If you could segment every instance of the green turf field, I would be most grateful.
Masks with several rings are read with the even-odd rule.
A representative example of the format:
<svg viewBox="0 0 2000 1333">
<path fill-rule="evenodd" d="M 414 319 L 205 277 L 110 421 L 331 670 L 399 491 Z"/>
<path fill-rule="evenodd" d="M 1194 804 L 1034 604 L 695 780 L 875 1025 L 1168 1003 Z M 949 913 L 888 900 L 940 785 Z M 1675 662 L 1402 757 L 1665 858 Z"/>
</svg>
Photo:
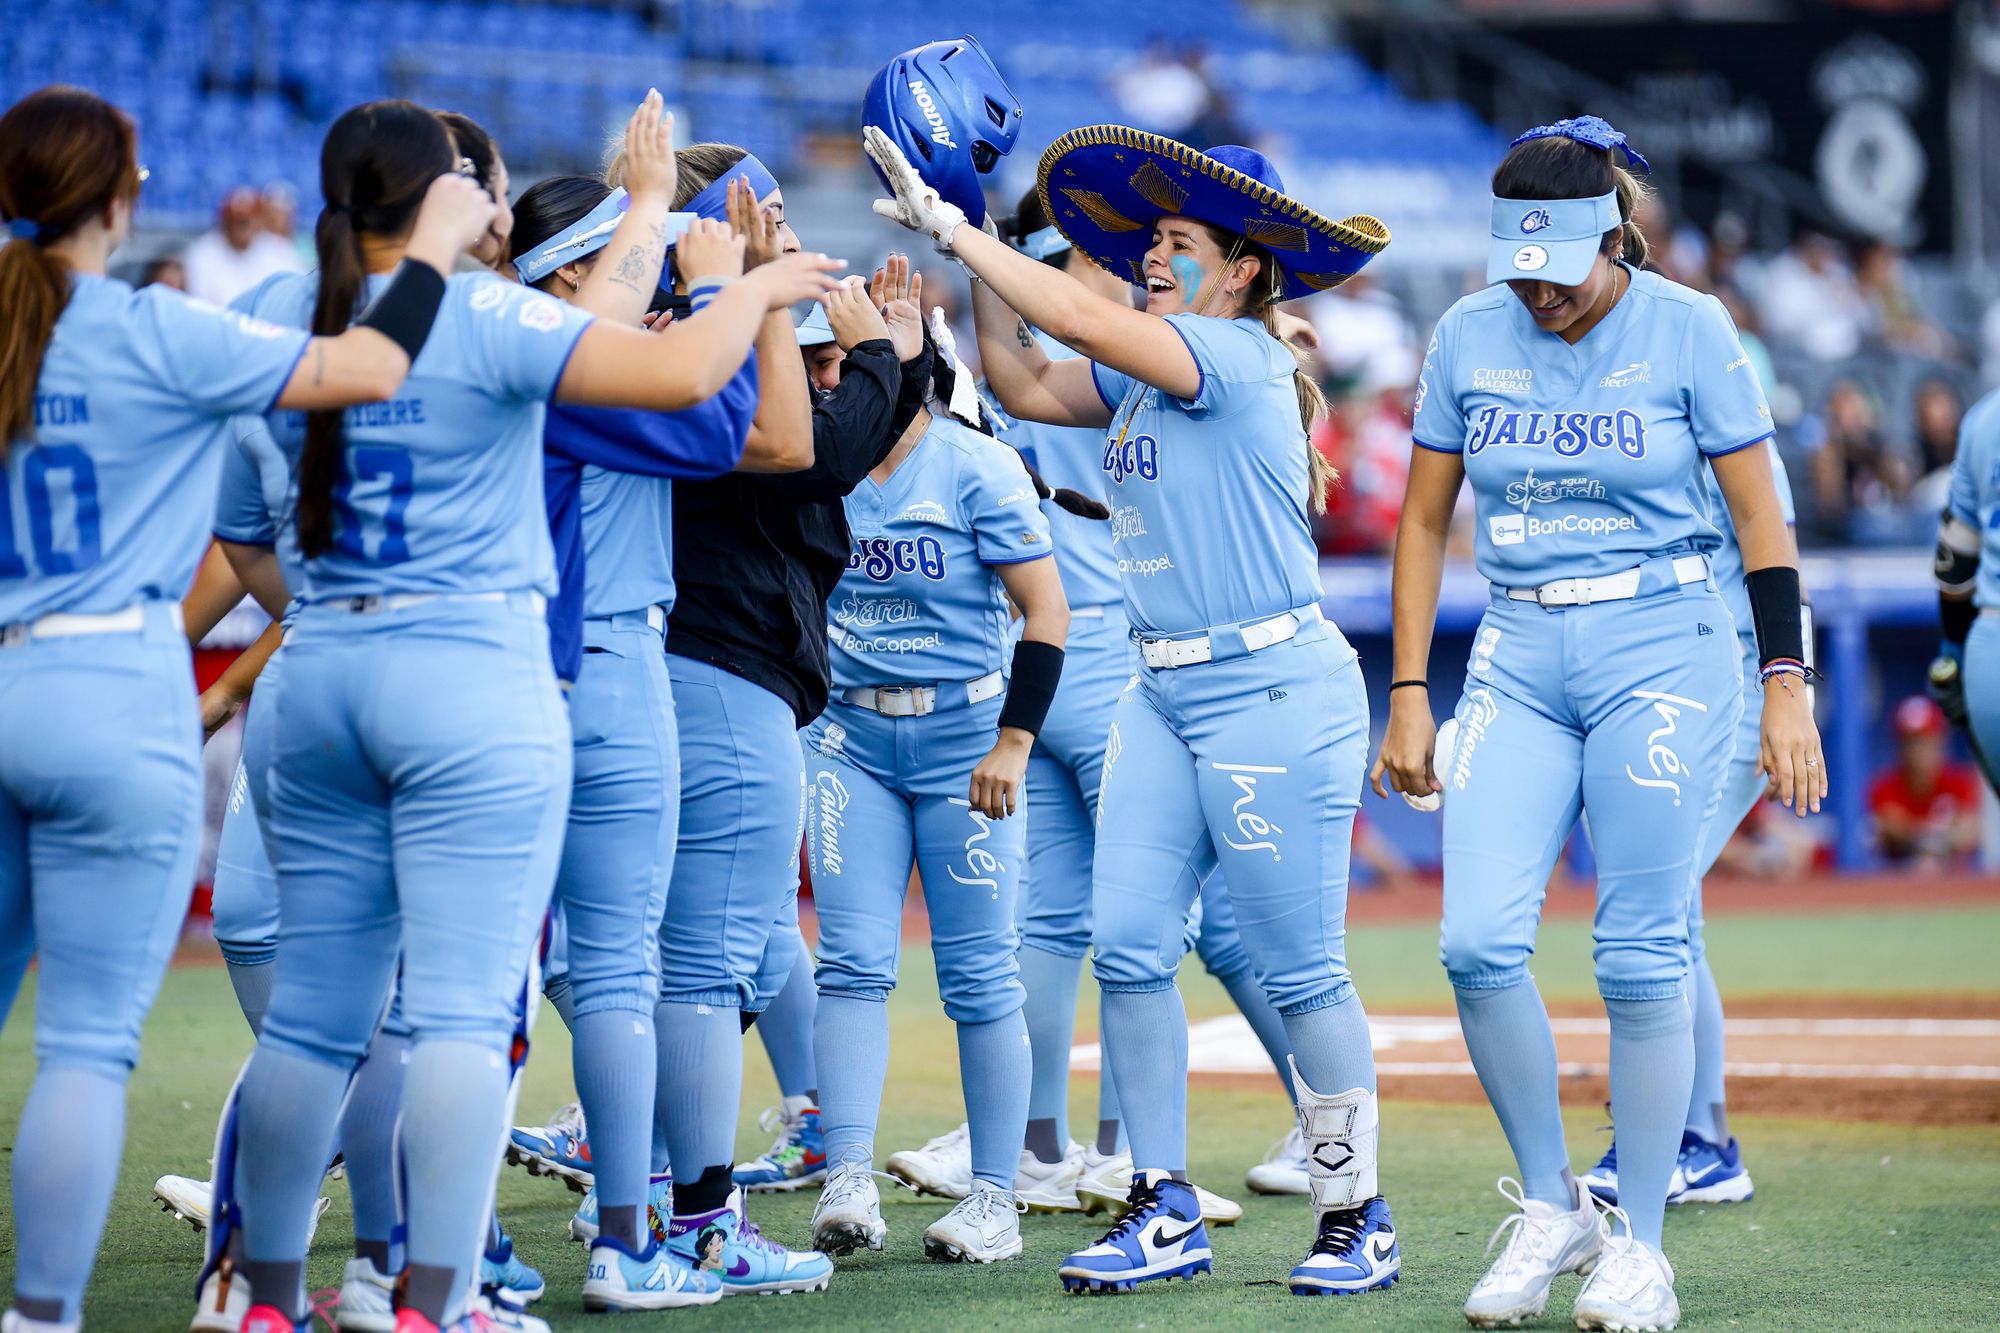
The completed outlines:
<svg viewBox="0 0 2000 1333">
<path fill-rule="evenodd" d="M 1322 1322 L 1361 1327 L 1463 1327 L 1457 1307 L 1483 1267 L 1482 1247 L 1506 1210 L 1491 1182 L 1510 1166 L 1496 1125 L 1485 1108 L 1392 1101 L 1385 1106 L 1383 1182 L 1395 1206 L 1406 1257 L 1404 1281 L 1391 1293 L 1348 1299 L 1290 1297 L 1281 1281 L 1310 1238 L 1302 1200 L 1259 1200 L 1240 1191 L 1241 1172 L 1286 1130 L 1289 1113 L 1273 1082 L 1270 1092 L 1197 1089 L 1192 1102 L 1194 1176 L 1246 1203 L 1244 1223 L 1216 1231 L 1214 1275 L 1121 1298 L 1065 1297 L 1053 1273 L 1062 1253 L 1093 1238 L 1103 1222 L 1073 1217 L 1026 1220 L 1027 1256 L 989 1271 L 931 1264 L 921 1256 L 920 1231 L 949 1205 L 899 1192 L 884 1198 L 891 1229 L 888 1252 L 842 1263 L 829 1294 L 735 1301 L 704 1311 L 620 1320 L 637 1328 L 662 1319 L 715 1327 L 824 1325 L 874 1328 L 1279 1326 Z M 1738 1117 L 1760 1191 L 1750 1204 L 1673 1212 L 1667 1236 L 1689 1328 L 2000 1328 L 2000 1129 L 1927 1129 Z M 129 1143 L 116 1203 L 86 1314 L 93 1330 L 183 1330 L 201 1247 L 195 1232 L 151 1207 L 150 1181 L 165 1170 L 203 1175 L 219 1101 L 250 1043 L 220 967 L 189 967 L 171 972 L 147 1031 L 146 1059 L 133 1080 Z M 1712 924 L 1712 950 L 1725 993 L 1985 991 L 2000 995 L 1989 943 L 2000 936 L 2000 909 L 1905 913 L 1890 931 L 1872 917 L 1725 917 Z M 962 1117 L 950 1032 L 937 1007 L 924 950 L 910 948 L 899 998 L 881 1155 L 947 1129 Z M 548 1275 L 550 1292 L 536 1310 L 561 1330 L 598 1326 L 577 1304 L 584 1253 L 563 1237 L 576 1198 L 552 1182 L 504 1172 L 501 1209 L 524 1258 Z M 1365 927 L 1352 943 L 1363 993 L 1378 1011 L 1440 1009 L 1449 999 L 1435 965 L 1433 928 Z M 1586 924 L 1551 922 L 1537 972 L 1551 999 L 1590 995 Z M 538 1119 L 570 1096 L 564 1032 L 546 1012 L 522 1101 L 522 1119 Z M 0 1042 L 0 1121 L 17 1119 L 31 1070 L 27 1016 L 33 981 Z M 346 1192 L 338 1184 L 308 1274 L 315 1287 L 336 1283 L 348 1233 Z M 775 1238 L 803 1242 L 812 1203 L 809 1195 L 758 1198 L 752 1213 Z M 751 1043 L 741 1144 L 746 1155 L 765 1147 L 754 1112 L 774 1096 L 761 1052 Z M 1185 989 L 1195 1017 L 1224 1012 L 1228 1001 L 1206 976 L 1190 975 Z M 1586 1166 L 1603 1142 L 1593 1113 L 1571 1119 L 1572 1153 Z M 1074 1100 L 1079 1122 L 1094 1116 L 1095 1081 L 1080 1077 Z M 1574 1278 L 1559 1283 L 1546 1328 L 1563 1327 Z M 11 1270 L 12 1219 L 0 1214 L 0 1253 Z"/>
</svg>

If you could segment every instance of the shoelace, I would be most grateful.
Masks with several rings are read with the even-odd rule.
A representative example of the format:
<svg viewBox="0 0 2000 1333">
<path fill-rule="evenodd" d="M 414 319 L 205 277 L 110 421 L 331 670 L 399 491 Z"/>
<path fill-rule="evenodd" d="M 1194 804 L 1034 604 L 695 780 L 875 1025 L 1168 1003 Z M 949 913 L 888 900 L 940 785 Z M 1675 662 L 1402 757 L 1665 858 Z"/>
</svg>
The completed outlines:
<svg viewBox="0 0 2000 1333">
<path fill-rule="evenodd" d="M 997 1188 L 975 1189 L 954 1209 L 964 1218 L 980 1225 L 987 1225 L 1006 1213 L 1020 1214 L 1026 1211 L 1026 1207 L 1012 1191 Z"/>
<path fill-rule="evenodd" d="M 1494 1271 L 1503 1277 L 1513 1277 L 1523 1271 L 1531 1261 L 1545 1263 L 1553 1258 L 1555 1249 L 1555 1228 L 1549 1224 L 1556 1219 L 1535 1219 L 1528 1215 L 1523 1187 L 1511 1177 L 1502 1177 L 1498 1182 L 1499 1192 L 1516 1206 L 1516 1211 L 1502 1221 L 1491 1236 L 1486 1251 L 1489 1255 L 1503 1236 L 1512 1231 Z"/>
<path fill-rule="evenodd" d="M 584 1130 L 584 1117 L 580 1102 L 573 1102 L 564 1106 L 552 1117 L 547 1126 L 549 1130 L 569 1133 L 573 1137 L 582 1138 Z"/>
<path fill-rule="evenodd" d="M 1147 1182 L 1135 1174 L 1128 1197 L 1126 1209 L 1098 1243 L 1101 1244 L 1133 1235 L 1143 1227 L 1151 1211 L 1161 1206 L 1158 1185 Z"/>
<path fill-rule="evenodd" d="M 758 1116 L 758 1127 L 767 1132 L 776 1132 L 776 1138 L 766 1156 L 775 1158 L 796 1146 L 795 1138 L 803 1123 L 803 1117 L 794 1117 L 787 1115 L 784 1107 L 780 1104 L 765 1108 Z"/>
<path fill-rule="evenodd" d="M 1367 1223 L 1364 1207 L 1326 1213 L 1320 1221 L 1318 1235 L 1309 1253 L 1335 1255 L 1350 1252 L 1360 1246 Z"/>
</svg>

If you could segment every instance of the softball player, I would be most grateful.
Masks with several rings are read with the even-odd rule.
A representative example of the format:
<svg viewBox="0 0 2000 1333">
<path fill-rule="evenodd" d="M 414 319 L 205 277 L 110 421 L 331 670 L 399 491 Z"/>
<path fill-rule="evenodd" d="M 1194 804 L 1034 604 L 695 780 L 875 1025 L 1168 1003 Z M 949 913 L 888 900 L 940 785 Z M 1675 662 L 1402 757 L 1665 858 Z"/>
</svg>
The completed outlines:
<svg viewBox="0 0 2000 1333">
<path fill-rule="evenodd" d="M 925 411 L 844 504 L 855 548 L 828 608 L 834 698 L 803 734 L 808 775 L 807 836 L 820 929 L 815 1040 L 829 1175 L 813 1218 L 814 1244 L 837 1255 L 883 1247 L 887 1231 L 871 1171 L 874 1133 L 888 1057 L 887 997 L 896 983 L 904 898 L 913 862 L 923 879 L 941 999 L 957 1030 L 974 1180 L 967 1197 L 925 1231 L 925 1251 L 934 1258 L 989 1262 L 1015 1258 L 1022 1250 L 1013 1185 L 1023 1150 L 1030 1068 L 1014 927 L 1016 889 L 1025 853 L 1026 801 L 1019 788 L 1061 670 L 1068 612 L 1033 483 L 1013 450 L 955 418 Z M 1009 599 L 1025 621 L 1009 668 Z"/>
<path fill-rule="evenodd" d="M 1525 133 L 1495 173 L 1488 277 L 1497 285 L 1459 301 L 1439 322 L 1418 387 L 1413 464 L 1395 559 L 1396 636 L 1391 719 L 1374 772 L 1408 795 L 1445 792 L 1443 962 L 1454 986 L 1467 1045 L 1521 1169 L 1522 1181 L 1502 1180 L 1513 1235 L 1464 1308 L 1477 1327 L 1515 1323 L 1542 1312 L 1557 1273 L 1593 1269 L 1574 1308 L 1579 1328 L 1672 1328 L 1678 1317 L 1672 1270 L 1659 1250 L 1663 1205 L 1691 1098 L 1693 1052 L 1687 991 L 1689 904 L 1743 701 L 1732 616 L 1710 573 L 1719 537 L 1702 493 L 1705 458 L 1736 522 L 1760 654 L 1763 763 L 1788 806 L 1817 809 L 1826 781 L 1806 696 L 1798 578 L 1765 451 L 1770 413 L 1721 303 L 1642 271 L 1646 244 L 1629 220 L 1642 189 L 1614 158 L 1645 165 L 1611 126 L 1588 116 Z M 1600 869 L 1595 964 L 1611 1025 L 1611 1080 L 1623 1235 L 1611 1236 L 1569 1170 L 1559 1112 L 1553 1035 L 1527 965 L 1548 872 L 1579 811 L 1587 811 Z M 1442 775 L 1432 772 L 1433 725 L 1424 681 L 1449 516 L 1462 479 L 1470 477 L 1478 509 L 1477 565 L 1494 586 L 1456 714 L 1459 739 Z"/>
<path fill-rule="evenodd" d="M 1967 731 L 1988 781 L 2000 792 L 2000 392 L 1983 397 L 1966 414 L 1961 424 L 1946 509 L 1941 520 L 1935 570 L 1940 590 L 1941 654 L 1931 669 L 1932 690 L 1952 721 Z"/>
<path fill-rule="evenodd" d="M 11 326 L 0 361 L 0 430 L 5 466 L 0 504 L 0 731 L 0 912 L 9 939 L 35 942 L 42 964 L 37 1011 L 37 1074 L 24 1109 L 14 1172 L 17 1254 L 8 1331 L 75 1328 L 121 1157 L 125 1084 L 138 1054 L 139 1033 L 178 932 L 199 839 L 199 727 L 187 686 L 191 663 L 176 601 L 195 575 L 230 415 L 272 407 L 334 409 L 391 395 L 429 334 L 451 258 L 492 210 L 471 188 L 448 183 L 429 200 L 406 249 L 412 259 L 353 330 L 320 339 L 216 310 L 159 287 L 137 292 L 104 276 L 107 258 L 127 234 L 141 179 L 133 124 L 115 108 L 81 89 L 44 88 L 0 116 L 0 213 L 10 237 L 0 249 L 0 314 Z"/>
<path fill-rule="evenodd" d="M 281 911 L 278 976 L 264 1030 L 240 1085 L 234 1169 L 239 1174 L 251 1316 L 279 1325 L 302 1309 L 305 1201 L 329 1146 L 341 1090 L 375 1027 L 400 950 L 403 1012 L 411 1028 L 401 1139 L 409 1169 L 408 1239 L 399 1318 L 421 1329 L 459 1319 L 490 1212 L 520 988 L 554 879 L 571 782 L 571 734 L 550 666 L 542 610 L 554 573 L 538 473 L 544 400 L 671 410 L 711 396 L 736 373 L 767 310 L 824 288 L 829 260 L 805 257 L 734 282 L 693 327 L 656 335 L 612 325 L 485 274 L 452 280 L 438 346 L 399 399 L 347 418 L 272 419 L 272 433 L 294 462 L 305 586 L 275 699 L 270 818 Z M 286 323 L 339 327 L 372 268 L 394 254 L 414 197 L 457 158 L 436 116 L 406 102 L 359 106 L 336 121 L 323 152 L 319 274 L 273 280 L 260 293 L 259 308 Z"/>
<path fill-rule="evenodd" d="M 1348 858 L 1367 737 L 1366 701 L 1354 652 L 1323 616 L 1307 507 L 1327 481 L 1304 428 L 1323 405 L 1273 324 L 1278 300 L 1338 284 L 1388 243 L 1374 218 L 1332 222 L 1284 195 L 1275 169 L 1255 151 L 1227 146 L 1207 156 L 1155 135 L 1104 125 L 1064 135 L 1041 161 L 1040 196 L 1062 234 L 1098 263 L 1147 286 L 1144 312 L 1098 296 L 985 234 L 922 182 L 880 130 L 865 130 L 869 151 L 897 193 L 875 209 L 929 235 L 980 277 L 974 300 L 988 382 L 1012 415 L 1059 425 L 1110 427 L 1102 454 L 1127 613 L 1143 665 L 1118 702 L 1107 746 L 1094 865 L 1093 939 L 1107 1050 L 1136 1165 L 1126 1215 L 1100 1242 L 1069 1257 L 1061 1274 L 1072 1289 L 1130 1290 L 1143 1281 L 1209 1271 L 1208 1237 L 1186 1176 L 1186 1022 L 1174 977 L 1200 879 L 1220 861 L 1245 946 L 1291 1040 L 1301 1128 L 1311 1149 L 1318 1235 L 1289 1281 L 1296 1292 L 1357 1291 L 1393 1284 L 1401 1262 L 1387 1205 L 1376 1192 L 1374 1074 L 1366 1021 L 1343 960 Z M 1049 331 L 1082 356 L 1054 362 L 1036 346 L 1029 326 Z"/>
<path fill-rule="evenodd" d="M 1705 951 L 1702 908 L 1705 877 L 1744 818 L 1766 794 L 1768 783 L 1760 762 L 1760 716 L 1746 705 L 1735 730 L 1722 799 L 1704 837 L 1688 921 L 1694 1061 L 1693 1090 L 1678 1156 L 1666 1200 L 1667 1204 L 1740 1202 L 1752 1198 L 1754 1187 L 1736 1139 L 1728 1133 L 1724 1068 L 1724 1018 L 1720 998 Z M 1727 504 L 1711 472 L 1704 476 L 1704 497 L 1721 539 L 1712 557 L 1712 576 L 1734 620 L 1747 700 L 1759 689 L 1759 660 L 1752 612 L 1745 589 L 1741 550 Z M 1618 1203 L 1616 1140 L 1580 1183 L 1605 1202 Z M 1795 522 L 1792 492 L 1782 459 L 1774 442 L 1767 445 L 1775 488 L 1787 525 Z M 1811 664 L 1813 644 L 1809 607 L 1801 607 L 1806 619 L 1800 635 L 1806 663 Z"/>
</svg>

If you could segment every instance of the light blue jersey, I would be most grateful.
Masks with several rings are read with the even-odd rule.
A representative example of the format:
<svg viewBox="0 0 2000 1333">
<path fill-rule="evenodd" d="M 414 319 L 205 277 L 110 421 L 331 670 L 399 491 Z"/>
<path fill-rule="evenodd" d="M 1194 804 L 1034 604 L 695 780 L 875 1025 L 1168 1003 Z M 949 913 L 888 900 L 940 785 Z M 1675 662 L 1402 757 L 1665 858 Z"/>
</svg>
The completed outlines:
<svg viewBox="0 0 2000 1333">
<path fill-rule="evenodd" d="M 274 439 L 264 417 L 240 416 L 232 423 L 233 447 L 225 452 L 213 531 L 217 538 L 231 543 L 273 548 L 288 589 L 296 599 L 304 578 L 304 557 L 299 549 L 296 526 L 289 521 L 297 497 L 290 461 Z"/>
<path fill-rule="evenodd" d="M 600 617 L 657 605 L 671 610 L 675 594 L 672 570 L 672 480 L 622 473 L 592 465 L 582 468 L 580 488 L 581 528 L 585 554 L 584 616 Z"/>
<path fill-rule="evenodd" d="M 1049 522 L 1066 599 L 1072 608 L 1110 605 L 1123 601 L 1110 523 L 1073 514 L 1049 499 L 1040 504 Z M 1108 504 L 1105 473 L 1101 463 L 1104 441 L 1102 432 L 1093 428 L 1063 427 L 1003 417 L 1003 436 L 1051 488 L 1068 489 Z M 1035 336 L 1051 360 L 1074 359 L 1078 354 L 1039 331 Z"/>
<path fill-rule="evenodd" d="M 207 533 L 207 497 L 213 495 L 231 414 L 268 411 L 294 370 L 308 340 L 303 334 L 194 301 L 161 286 L 136 292 L 123 282 L 80 273 L 46 351 L 35 393 L 33 439 L 12 442 L 0 488 L 0 625 L 31 621 L 52 613 L 110 614 L 145 600 L 179 600 L 191 585 Z"/>
<path fill-rule="evenodd" d="M 1049 525 L 1019 457 L 1002 443 L 941 415 L 885 484 L 866 478 L 842 501 L 854 539 L 848 568 L 834 590 L 827 608 L 832 678 L 835 687 L 974 680 L 1001 668 L 1007 660 L 1009 617 L 999 576 L 988 567 L 975 577 L 974 569 L 1047 558 L 1052 552 Z"/>
<path fill-rule="evenodd" d="M 1319 602 L 1322 595 L 1309 523 L 1307 442 L 1292 385 L 1296 364 L 1290 351 L 1257 321 L 1178 314 L 1167 317 L 1196 360 L 1201 377 L 1195 398 L 1184 401 L 1099 364 L 1093 367 L 1096 388 L 1113 415 L 1101 456 L 1117 559 L 1132 627 L 1146 634 L 1173 635 L 1268 618 Z"/>
<path fill-rule="evenodd" d="M 1708 506 L 1722 538 L 1721 546 L 1711 555 L 1711 570 L 1717 586 L 1736 623 L 1737 634 L 1754 650 L 1755 632 L 1752 611 L 1744 582 L 1745 568 L 1733 520 L 1720 486 L 1711 470 L 1704 470 L 1703 485 Z M 1786 467 L 1774 441 L 1767 445 L 1776 490 L 1785 522 L 1789 527 L 1796 524 L 1795 502 Z"/>
<path fill-rule="evenodd" d="M 1974 601 L 1981 611 L 2000 608 L 2000 391 L 1984 396 L 1969 409 L 1962 420 L 1950 480 L 1947 504 L 1949 514 L 1979 531 L 1981 543 Z"/>
<path fill-rule="evenodd" d="M 1770 410 L 1722 303 L 1651 273 L 1627 270 L 1631 289 L 1578 345 L 1539 331 L 1522 302 L 1503 284 L 1461 299 L 1439 320 L 1416 392 L 1414 439 L 1423 448 L 1462 454 L 1476 502 L 1476 561 L 1481 574 L 1497 585 L 1524 588 L 1567 577 L 1597 577 L 1633 568 L 1654 555 L 1716 550 L 1722 540 L 1705 499 L 1697 455 L 1718 456 L 1762 442 L 1772 434 Z"/>
<path fill-rule="evenodd" d="M 334 545 L 307 564 L 300 596 L 309 603 L 358 595 L 557 590 L 541 475 L 543 405 L 552 394 L 590 315 L 544 294 L 483 273 L 452 276 L 429 339 L 395 399 L 348 409 L 344 433 L 347 479 L 334 489 Z M 318 276 L 282 275 L 263 284 L 246 303 L 262 318 L 301 327 L 309 325 Z M 271 434 L 294 466 L 304 443 L 305 414 L 284 412 L 270 417 Z M 387 284 L 388 274 L 369 279 L 371 296 Z"/>
</svg>

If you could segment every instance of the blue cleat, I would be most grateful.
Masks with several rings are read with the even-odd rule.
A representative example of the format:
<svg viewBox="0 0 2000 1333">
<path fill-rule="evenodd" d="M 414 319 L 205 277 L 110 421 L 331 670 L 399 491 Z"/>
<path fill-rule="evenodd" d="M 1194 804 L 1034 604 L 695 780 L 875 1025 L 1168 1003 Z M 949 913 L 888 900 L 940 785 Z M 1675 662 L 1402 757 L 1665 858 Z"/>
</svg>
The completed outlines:
<svg viewBox="0 0 2000 1333">
<path fill-rule="evenodd" d="M 1179 1277 L 1187 1279 L 1212 1270 L 1210 1244 L 1194 1187 L 1156 1171 L 1134 1173 L 1126 1208 L 1115 1226 L 1096 1243 L 1067 1257 L 1059 1272 L 1066 1290 L 1073 1292 L 1133 1292 L 1140 1282 Z"/>
<path fill-rule="evenodd" d="M 648 1236 L 644 1252 L 635 1253 L 613 1237 L 600 1237 L 592 1244 L 582 1294 L 585 1309 L 593 1312 L 668 1309 L 715 1303 L 724 1295 L 724 1287 L 715 1274 L 697 1271 L 653 1236 Z"/>
<path fill-rule="evenodd" d="M 732 1183 L 751 1192 L 792 1191 L 825 1181 L 827 1165 L 818 1109 L 800 1099 L 787 1099 L 786 1104 L 768 1109 L 759 1116 L 759 1127 L 779 1131 L 771 1149 L 760 1157 L 735 1168 Z"/>
<path fill-rule="evenodd" d="M 526 1306 L 538 1301 L 547 1289 L 541 1273 L 521 1261 L 515 1253 L 511 1239 L 502 1230 L 497 1246 L 488 1249 L 483 1253 L 480 1266 L 479 1283 L 482 1290 L 497 1290 L 503 1297 L 517 1305 Z"/>
<path fill-rule="evenodd" d="M 1749 1173 L 1743 1164 L 1739 1144 L 1733 1137 L 1723 1144 L 1712 1143 L 1694 1131 L 1688 1129 L 1684 1134 L 1679 1156 L 1666 1201 L 1670 1205 L 1743 1202 L 1753 1197 L 1754 1189 Z"/>
<path fill-rule="evenodd" d="M 807 1292 L 826 1290 L 833 1267 L 832 1260 L 818 1250 L 792 1251 L 766 1238 L 745 1215 L 743 1190 L 735 1188 L 723 1209 L 672 1218 L 667 1244 L 681 1261 L 719 1279 L 725 1295 Z"/>
<path fill-rule="evenodd" d="M 1615 1206 L 1618 1199 L 1617 1166 L 1617 1150 L 1615 1138 L 1597 1164 L 1581 1178 L 1580 1184 L 1592 1195 L 1604 1203 Z M 1671 1184 L 1668 1202 L 1673 1202 Z"/>
<path fill-rule="evenodd" d="M 1400 1250 L 1387 1201 L 1378 1195 L 1359 1207 L 1326 1211 L 1321 1215 L 1316 1240 L 1304 1260 L 1290 1274 L 1288 1287 L 1296 1295 L 1355 1294 L 1370 1290 L 1388 1290 L 1400 1274 Z"/>
<path fill-rule="evenodd" d="M 515 1126 L 510 1130 L 506 1150 L 506 1163 L 523 1167 L 531 1174 L 561 1179 L 573 1192 L 584 1193 L 594 1185 L 594 1164 L 591 1157 L 587 1133 L 580 1106 L 574 1103 L 562 1109 L 546 1126 Z"/>
<path fill-rule="evenodd" d="M 672 1197 L 672 1178 L 670 1172 L 650 1176 L 647 1225 L 656 1237 L 664 1239 L 667 1227 L 665 1219 L 671 1215 Z M 585 1195 L 568 1228 L 571 1240 L 589 1245 L 596 1240 L 600 1231 L 598 1194 L 593 1186 Z"/>
</svg>

